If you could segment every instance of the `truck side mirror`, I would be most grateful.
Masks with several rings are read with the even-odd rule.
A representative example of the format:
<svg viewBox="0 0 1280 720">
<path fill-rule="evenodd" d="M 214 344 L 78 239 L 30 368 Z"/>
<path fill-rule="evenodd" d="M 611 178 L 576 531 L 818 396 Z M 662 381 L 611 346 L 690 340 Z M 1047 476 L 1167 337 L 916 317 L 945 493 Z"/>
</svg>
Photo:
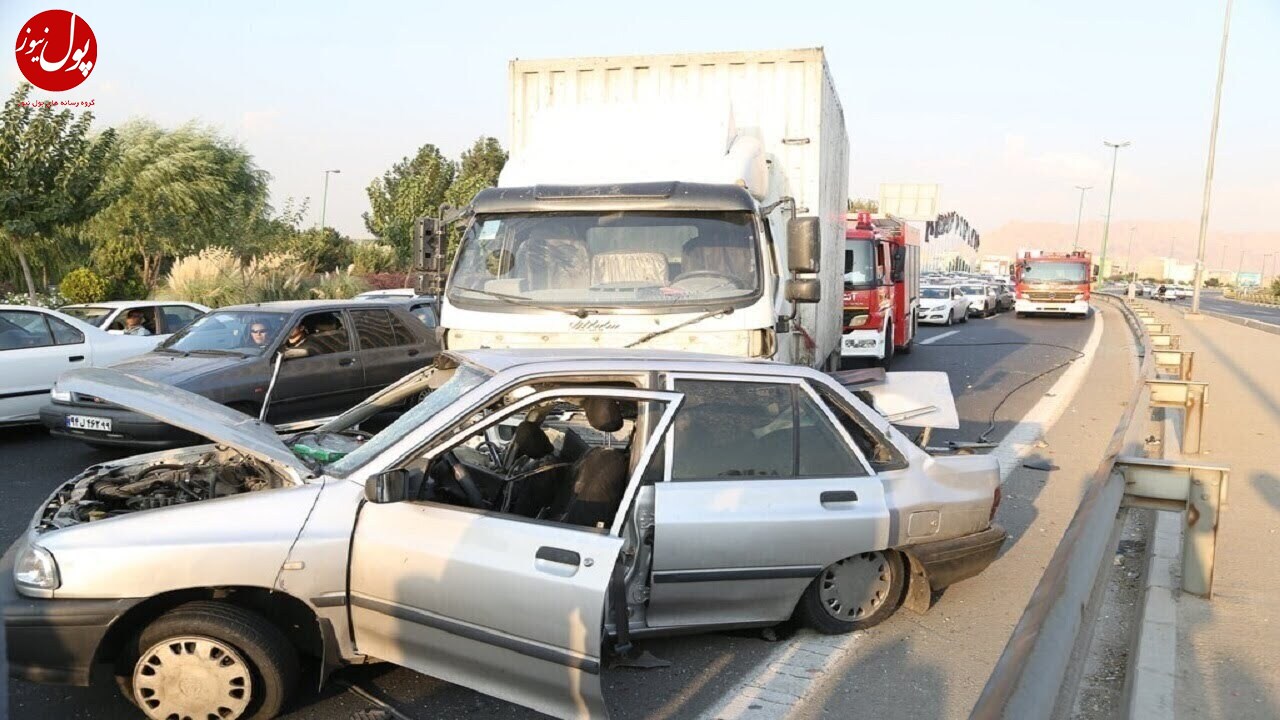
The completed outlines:
<svg viewBox="0 0 1280 720">
<path fill-rule="evenodd" d="M 408 483 L 408 472 L 403 469 L 394 469 L 369 477 L 365 485 L 365 499 L 372 503 L 380 504 L 400 502 L 408 499 L 407 491 Z"/>
<path fill-rule="evenodd" d="M 787 225 L 788 264 L 791 272 L 800 273 L 818 273 L 820 266 L 821 244 L 821 224 L 819 218 L 814 216 L 804 216 L 790 219 Z"/>
<path fill-rule="evenodd" d="M 789 302 L 802 303 L 818 303 L 821 298 L 821 288 L 819 279 L 791 279 L 787 281 L 785 290 L 786 298 Z"/>
<path fill-rule="evenodd" d="M 906 261 L 906 247 L 899 245 L 895 245 L 892 250 L 891 257 L 891 269 L 890 278 L 893 283 L 903 282 L 904 278 Z"/>
</svg>

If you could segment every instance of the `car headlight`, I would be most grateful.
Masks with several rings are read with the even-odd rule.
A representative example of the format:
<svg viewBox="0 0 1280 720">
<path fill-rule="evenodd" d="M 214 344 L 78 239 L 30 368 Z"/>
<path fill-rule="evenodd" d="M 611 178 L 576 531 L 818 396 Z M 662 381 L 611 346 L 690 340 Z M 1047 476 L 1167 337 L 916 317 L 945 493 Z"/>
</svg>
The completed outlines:
<svg viewBox="0 0 1280 720">
<path fill-rule="evenodd" d="M 59 402 L 70 403 L 72 400 L 72 393 L 69 391 L 61 390 L 55 385 L 50 391 L 50 396 L 52 401 Z"/>
<path fill-rule="evenodd" d="M 16 584 L 26 588 L 51 591 L 56 589 L 61 585 L 56 561 L 51 553 L 38 545 L 29 544 L 17 558 L 14 568 L 14 579 Z"/>
</svg>

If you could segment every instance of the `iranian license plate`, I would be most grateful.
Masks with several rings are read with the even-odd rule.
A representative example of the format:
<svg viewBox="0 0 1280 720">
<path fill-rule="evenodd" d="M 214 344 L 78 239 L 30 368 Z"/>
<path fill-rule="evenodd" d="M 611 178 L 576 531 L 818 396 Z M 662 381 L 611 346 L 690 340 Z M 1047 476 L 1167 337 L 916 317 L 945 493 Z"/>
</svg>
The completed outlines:
<svg viewBox="0 0 1280 720">
<path fill-rule="evenodd" d="M 852 338 L 845 338 L 843 341 L 844 348 L 849 349 L 854 349 L 858 347 L 856 340 Z"/>
<path fill-rule="evenodd" d="M 67 428 L 105 432 L 111 432 L 112 428 L 112 421 L 110 418 L 76 415 L 68 415 L 66 418 L 66 424 Z"/>
</svg>

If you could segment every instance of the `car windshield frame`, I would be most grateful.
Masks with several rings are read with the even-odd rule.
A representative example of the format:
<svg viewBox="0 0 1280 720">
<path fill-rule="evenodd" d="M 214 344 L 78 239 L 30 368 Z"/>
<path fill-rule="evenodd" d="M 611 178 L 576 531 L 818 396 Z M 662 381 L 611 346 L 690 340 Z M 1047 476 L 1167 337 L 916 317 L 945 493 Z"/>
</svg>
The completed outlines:
<svg viewBox="0 0 1280 720">
<path fill-rule="evenodd" d="M 115 309 L 108 307 L 88 305 L 82 306 L 70 307 L 61 307 L 58 311 L 85 323 L 101 329 L 112 316 Z M 90 315 L 87 311 L 98 313 Z"/>
<path fill-rule="evenodd" d="M 1088 282 L 1088 270 L 1086 264 L 1079 262 L 1055 261 L 1024 262 L 1021 275 L 1021 279 L 1025 282 L 1077 284 L 1083 284 Z M 1068 277 L 1068 268 L 1070 272 Z"/>
<path fill-rule="evenodd" d="M 711 307 L 748 307 L 762 296 L 769 264 L 763 250 L 768 240 L 754 214 L 748 211 L 698 211 L 610 210 L 481 214 L 474 217 L 466 229 L 451 270 L 446 297 L 455 306 L 475 310 L 509 309 L 521 306 L 532 309 L 597 310 L 642 309 L 648 312 L 672 312 Z M 704 281 L 677 286 L 675 281 L 695 270 L 687 270 L 690 250 L 697 250 Z M 607 275 L 630 272 L 650 277 L 595 282 L 597 272 Z M 605 253 L 615 254 L 612 264 L 597 261 Z M 585 284 L 573 287 L 561 287 L 565 275 L 570 282 Z M 545 287 L 525 289 L 537 277 Z M 706 240 L 690 249 L 689 243 L 705 236 Z M 734 279 L 715 284 L 716 277 Z"/>
<path fill-rule="evenodd" d="M 951 296 L 950 292 L 952 288 L 944 286 L 921 286 L 921 299 L 949 299 Z M 929 292 L 935 292 L 937 295 L 930 295 Z"/>
<path fill-rule="evenodd" d="M 438 387 L 432 390 L 419 402 L 352 452 L 325 467 L 326 474 L 336 478 L 345 479 L 350 477 L 397 443 L 410 433 L 428 422 L 435 416 L 465 396 L 491 380 L 495 376 L 486 369 L 463 362 L 453 371 L 453 375 Z M 420 382 L 420 377 L 409 376 L 413 380 L 403 380 L 377 393 L 381 395 L 393 393 L 402 382 Z"/>
<path fill-rule="evenodd" d="M 176 353 L 233 352 L 248 356 L 261 356 L 275 347 L 291 324 L 292 312 L 266 310 L 230 310 L 222 309 L 209 312 L 195 319 L 157 346 L 156 350 Z M 224 324 L 229 319 L 239 322 L 239 334 L 237 340 L 237 329 L 231 329 L 230 336 L 237 341 L 231 344 L 220 343 L 215 346 L 206 342 L 206 347 L 187 347 L 188 339 L 196 335 L 215 332 L 223 332 L 224 328 L 211 328 L 213 322 Z M 265 344 L 260 346 L 251 344 L 248 333 L 251 326 L 260 321 L 268 326 L 269 338 Z"/>
</svg>

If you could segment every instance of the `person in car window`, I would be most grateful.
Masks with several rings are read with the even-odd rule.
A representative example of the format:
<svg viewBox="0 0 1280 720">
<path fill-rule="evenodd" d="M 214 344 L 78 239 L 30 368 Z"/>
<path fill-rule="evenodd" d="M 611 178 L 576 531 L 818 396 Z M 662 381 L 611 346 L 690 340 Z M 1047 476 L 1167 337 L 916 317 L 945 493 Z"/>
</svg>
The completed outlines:
<svg viewBox="0 0 1280 720">
<path fill-rule="evenodd" d="M 305 325 L 301 322 L 293 327 L 282 347 L 283 350 L 296 349 L 304 350 L 308 355 L 315 354 L 312 348 L 308 342 L 308 331 Z"/>
<path fill-rule="evenodd" d="M 123 333 L 127 335 L 142 336 L 150 336 L 152 333 L 147 329 L 143 323 L 144 318 L 143 313 L 139 310 L 130 310 L 126 315 Z"/>
<path fill-rule="evenodd" d="M 251 324 L 248 335 L 250 341 L 253 346 L 264 350 L 270 341 L 270 335 L 268 327 L 263 322 L 255 322 Z"/>
</svg>

